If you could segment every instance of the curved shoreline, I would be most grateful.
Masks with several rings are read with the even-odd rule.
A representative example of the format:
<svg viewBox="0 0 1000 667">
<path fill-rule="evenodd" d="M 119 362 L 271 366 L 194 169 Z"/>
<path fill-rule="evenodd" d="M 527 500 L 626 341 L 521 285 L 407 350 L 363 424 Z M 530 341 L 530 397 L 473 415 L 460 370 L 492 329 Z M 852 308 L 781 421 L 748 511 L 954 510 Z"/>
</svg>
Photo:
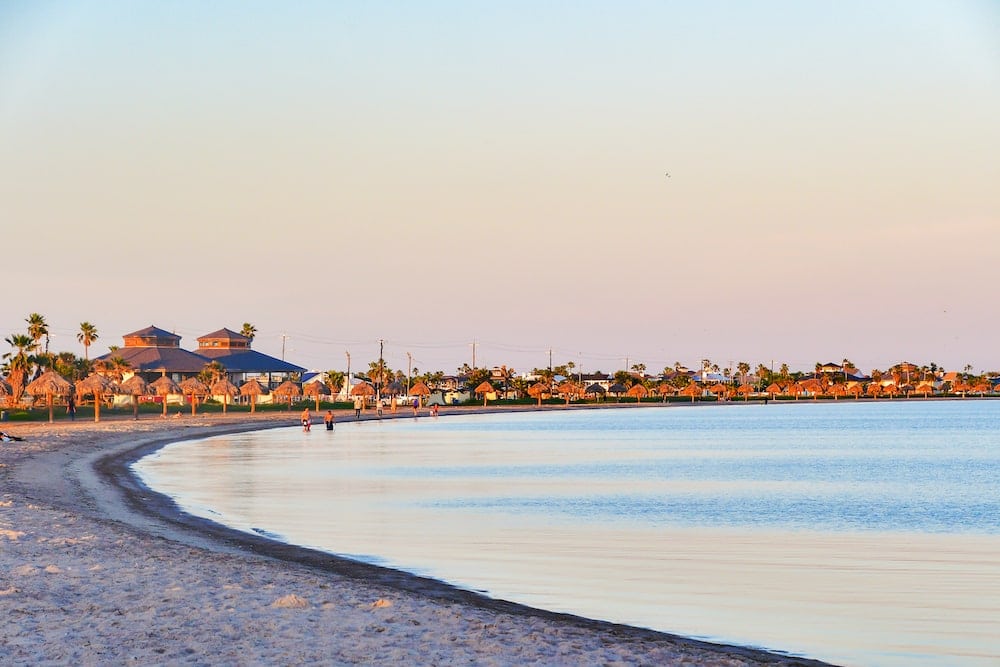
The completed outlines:
<svg viewBox="0 0 1000 667">
<path fill-rule="evenodd" d="M 410 627 L 422 627 L 421 639 L 408 641 L 409 659 L 424 664 L 440 661 L 440 656 L 500 664 L 539 662 L 563 664 L 609 661 L 608 650 L 624 663 L 653 663 L 821 665 L 826 663 L 745 647 L 714 644 L 655 631 L 542 610 L 478 594 L 432 579 L 277 542 L 182 513 L 169 498 L 145 488 L 128 469 L 132 462 L 171 442 L 291 425 L 289 414 L 264 419 L 206 418 L 198 425 L 147 420 L 111 422 L 111 427 L 62 424 L 67 432 L 91 435 L 65 446 L 44 434 L 54 427 L 38 426 L 20 449 L 26 450 L 1 471 L 6 482 L 0 509 L 0 531 L 23 534 L 7 542 L 24 543 L 25 528 L 4 526 L 10 507 L 20 508 L 22 515 L 46 500 L 55 510 L 69 510 L 74 518 L 96 521 L 115 539 L 125 533 L 140 546 L 162 548 L 181 562 L 179 576 L 223 558 L 234 573 L 260 572 L 270 577 L 270 570 L 310 580 L 306 589 L 345 588 L 345 597 L 373 596 L 409 619 Z M 292 640 L 273 646 L 271 638 L 259 636 L 248 641 L 261 652 L 255 658 L 265 660 L 273 649 L 296 661 L 309 661 L 316 643 L 315 625 L 297 623 Z M 452 628 L 440 634 L 427 627 L 427 617 L 439 615 L 448 607 L 447 622 L 481 623 L 485 629 L 502 624 L 508 628 L 503 637 L 481 637 L 458 651 Z M 369 652 L 394 640 L 388 625 L 372 637 L 362 632 L 346 638 L 355 641 L 337 661 L 354 662 L 352 648 L 366 654 L 365 662 L 381 662 Z M 226 661 L 224 649 L 208 639 L 196 651 L 203 659 Z M 381 613 L 368 604 L 353 611 L 358 625 Z M 21 589 L 0 587 L 0 610 L 16 599 Z M 169 649 L 151 644 L 145 648 L 150 659 L 161 660 Z M 0 571 L 25 572 L 6 562 L 10 549 L 0 554 Z M 192 597 L 213 600 L 218 591 L 194 591 Z M 0 657 L 10 630 L 0 631 Z M 302 592 L 294 595 L 311 609 L 316 609 Z M 21 657 L 51 659 L 44 651 Z M 276 602 L 250 616 L 267 615 Z M 99 593 L 115 599 L 114 586 Z M 28 444 L 37 439 L 43 443 L 39 449 Z M 112 564 L 105 560 L 97 564 L 106 569 Z M 47 538 L 40 536 L 43 555 Z M 462 412 L 490 412 L 479 408 Z M 322 607 L 339 605 L 334 599 Z"/>
</svg>

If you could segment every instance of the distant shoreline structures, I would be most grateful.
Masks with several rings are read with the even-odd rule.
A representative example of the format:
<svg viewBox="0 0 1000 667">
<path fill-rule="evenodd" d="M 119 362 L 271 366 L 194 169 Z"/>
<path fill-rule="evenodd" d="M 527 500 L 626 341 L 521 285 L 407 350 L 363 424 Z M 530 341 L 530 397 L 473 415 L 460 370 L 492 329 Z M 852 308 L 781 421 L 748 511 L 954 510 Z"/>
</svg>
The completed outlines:
<svg viewBox="0 0 1000 667">
<path fill-rule="evenodd" d="M 433 405 L 546 403 L 707 401 L 876 399 L 988 396 L 1000 396 L 1000 372 L 973 374 L 970 365 L 962 371 L 949 371 L 933 363 L 921 366 L 907 361 L 865 374 L 846 358 L 841 362 L 816 363 L 812 371 L 792 371 L 784 362 L 777 367 L 739 362 L 724 368 L 705 358 L 694 371 L 677 362 L 651 374 L 641 362 L 611 373 L 582 371 L 573 361 L 520 373 L 505 365 L 486 367 L 464 364 L 451 375 L 442 371 L 392 370 L 382 356 L 352 371 L 350 354 L 346 353 L 346 370 L 315 371 L 250 349 L 257 328 L 246 322 L 239 333 L 226 327 L 200 337 L 196 353 L 180 348 L 180 335 L 152 326 L 123 335 L 124 347 L 111 346 L 109 352 L 89 360 L 89 348 L 98 338 L 97 328 L 85 321 L 76 337 L 85 347 L 84 359 L 69 352 L 50 352 L 46 318 L 34 312 L 27 319 L 27 332 L 4 339 L 12 349 L 4 354 L 0 374 L 0 401 L 9 409 L 30 408 L 43 401 L 53 419 L 52 405 L 65 406 L 70 417 L 89 395 L 96 422 L 101 406 L 132 405 L 138 417 L 140 403 L 155 403 L 166 417 L 169 405 L 190 406 L 193 415 L 199 402 L 253 412 L 258 405 L 314 402 L 317 408 L 359 398 L 364 407 L 400 409 L 416 399 L 421 406 Z"/>
</svg>

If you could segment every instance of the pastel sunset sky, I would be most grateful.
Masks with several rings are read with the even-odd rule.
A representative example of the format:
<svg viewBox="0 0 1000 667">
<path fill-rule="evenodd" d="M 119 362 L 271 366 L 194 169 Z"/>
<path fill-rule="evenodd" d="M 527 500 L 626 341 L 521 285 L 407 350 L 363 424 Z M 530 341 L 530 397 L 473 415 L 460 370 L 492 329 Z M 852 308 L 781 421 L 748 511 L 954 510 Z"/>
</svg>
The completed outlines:
<svg viewBox="0 0 1000 667">
<path fill-rule="evenodd" d="M 342 369 L 349 350 L 356 368 L 377 357 L 380 338 L 390 367 L 406 369 L 408 351 L 418 369 L 452 372 L 476 353 L 477 366 L 507 364 L 520 371 L 566 361 L 607 373 L 638 362 L 654 372 L 674 363 L 788 363 L 794 371 L 848 358 L 865 371 L 907 361 L 980 371 L 1000 368 L 1000 4 L 991 0 L 696 2 L 7 2 L 0 3 L 0 212 L 3 281 L 0 334 L 24 333 L 29 313 L 43 313 L 53 333 L 52 348 L 83 353 L 75 335 L 85 319 L 101 332 L 92 357 L 150 323 L 178 333 L 189 350 L 202 334 L 251 321 L 259 330 L 254 348 L 315 370 Z"/>
</svg>

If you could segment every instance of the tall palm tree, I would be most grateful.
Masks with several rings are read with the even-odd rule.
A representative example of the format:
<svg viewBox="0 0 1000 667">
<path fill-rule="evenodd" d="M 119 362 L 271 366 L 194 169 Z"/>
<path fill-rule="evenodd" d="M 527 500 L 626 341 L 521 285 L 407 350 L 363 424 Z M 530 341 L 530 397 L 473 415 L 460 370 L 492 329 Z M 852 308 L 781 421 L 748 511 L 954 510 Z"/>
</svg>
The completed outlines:
<svg viewBox="0 0 1000 667">
<path fill-rule="evenodd" d="M 43 315 L 37 313 L 33 313 L 25 320 L 28 324 L 28 333 L 35 342 L 36 347 L 40 347 L 39 343 L 44 336 L 45 339 L 44 353 L 48 355 L 49 339 L 49 329 L 47 324 Z"/>
<path fill-rule="evenodd" d="M 761 386 L 766 386 L 772 382 L 770 377 L 771 373 L 769 368 L 763 364 L 759 364 L 755 371 Z M 764 378 L 767 377 L 769 381 L 765 383 Z"/>
<path fill-rule="evenodd" d="M 842 361 L 843 370 L 844 374 L 844 379 L 846 383 L 848 379 L 848 368 L 854 368 L 853 363 L 849 359 L 845 358 Z"/>
<path fill-rule="evenodd" d="M 255 337 L 257 330 L 255 326 L 248 322 L 244 322 L 240 333 L 250 339 L 251 343 Z"/>
<path fill-rule="evenodd" d="M 737 363 L 737 369 L 741 376 L 741 384 L 746 384 L 748 375 L 751 368 L 750 363 L 743 361 Z"/>
<path fill-rule="evenodd" d="M 35 339 L 29 335 L 21 334 L 13 334 L 4 341 L 17 351 L 3 354 L 3 359 L 7 360 L 8 374 L 8 381 L 11 386 L 12 392 L 11 400 L 13 404 L 18 403 L 23 395 L 31 365 L 31 357 L 29 353 L 35 349 L 36 345 Z"/>
<path fill-rule="evenodd" d="M 92 324 L 87 321 L 80 323 L 80 330 L 77 336 L 78 341 L 84 346 L 85 352 L 85 359 L 89 361 L 89 348 L 91 344 L 99 338 L 97 328 Z"/>
</svg>

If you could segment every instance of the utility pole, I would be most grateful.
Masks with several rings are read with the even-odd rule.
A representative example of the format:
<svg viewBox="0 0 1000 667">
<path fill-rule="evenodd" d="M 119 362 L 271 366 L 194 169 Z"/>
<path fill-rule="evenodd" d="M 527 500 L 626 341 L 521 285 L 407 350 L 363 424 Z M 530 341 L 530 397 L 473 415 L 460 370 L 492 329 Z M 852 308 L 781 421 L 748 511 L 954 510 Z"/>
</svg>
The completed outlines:
<svg viewBox="0 0 1000 667">
<path fill-rule="evenodd" d="M 350 398 L 351 382 L 351 356 L 349 351 L 345 351 L 347 362 L 347 376 L 345 381 L 346 387 L 345 391 L 345 395 L 348 399 Z"/>
<path fill-rule="evenodd" d="M 552 350 L 553 349 L 549 348 L 548 353 L 549 358 L 549 362 L 548 366 L 550 374 L 551 374 L 553 368 L 552 359 Z"/>
<path fill-rule="evenodd" d="M 282 333 L 281 338 L 282 336 L 282 345 L 281 360 L 284 361 L 285 357 L 285 343 L 288 337 L 285 333 Z"/>
<path fill-rule="evenodd" d="M 409 392 L 411 383 L 412 361 L 412 356 L 410 352 L 406 353 L 408 360 L 407 385 L 407 396 L 409 396 Z"/>
<path fill-rule="evenodd" d="M 475 370 L 476 368 L 476 342 L 475 340 L 471 343 L 472 351 L 472 369 Z"/>
<path fill-rule="evenodd" d="M 381 402 L 381 386 L 384 379 L 384 371 L 383 352 L 384 340 L 379 338 L 380 349 L 378 371 L 379 375 L 376 384 L 376 400 L 380 410 Z"/>
</svg>

